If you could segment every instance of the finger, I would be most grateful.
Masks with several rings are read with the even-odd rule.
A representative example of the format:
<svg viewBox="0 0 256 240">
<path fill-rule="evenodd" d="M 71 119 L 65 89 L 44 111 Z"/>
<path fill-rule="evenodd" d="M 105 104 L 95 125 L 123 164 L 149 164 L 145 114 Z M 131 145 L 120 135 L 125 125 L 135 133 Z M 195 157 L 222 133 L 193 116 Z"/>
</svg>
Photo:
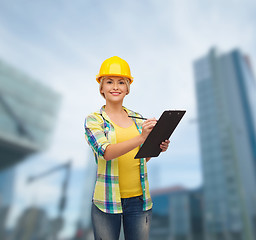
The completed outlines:
<svg viewBox="0 0 256 240">
<path fill-rule="evenodd" d="M 155 125 L 155 123 L 149 122 L 145 124 L 142 126 L 145 128 L 153 128 Z"/>
<path fill-rule="evenodd" d="M 170 141 L 165 140 L 165 142 L 160 143 L 168 148 Z"/>
<path fill-rule="evenodd" d="M 152 122 L 156 123 L 158 121 L 154 118 L 152 118 L 147 120 L 143 123 L 148 122 Z"/>
<path fill-rule="evenodd" d="M 162 144 L 160 146 L 161 149 L 167 149 L 168 147 L 168 145 Z"/>
<path fill-rule="evenodd" d="M 162 152 L 164 152 L 168 149 L 163 148 L 161 148 Z"/>
<path fill-rule="evenodd" d="M 165 151 L 168 149 L 165 147 L 160 148 Z"/>
<path fill-rule="evenodd" d="M 145 126 L 153 124 L 157 124 L 155 123 L 157 122 L 148 120 L 144 122 L 143 125 L 144 126 Z"/>
<path fill-rule="evenodd" d="M 164 142 L 163 141 L 160 145 L 160 147 L 162 150 L 162 152 L 166 151 L 168 148 L 168 144 Z"/>
<path fill-rule="evenodd" d="M 161 148 L 162 152 L 166 151 L 168 149 Z"/>
<path fill-rule="evenodd" d="M 143 123 L 145 124 L 143 125 L 156 124 L 156 121 L 148 121 Z"/>
</svg>

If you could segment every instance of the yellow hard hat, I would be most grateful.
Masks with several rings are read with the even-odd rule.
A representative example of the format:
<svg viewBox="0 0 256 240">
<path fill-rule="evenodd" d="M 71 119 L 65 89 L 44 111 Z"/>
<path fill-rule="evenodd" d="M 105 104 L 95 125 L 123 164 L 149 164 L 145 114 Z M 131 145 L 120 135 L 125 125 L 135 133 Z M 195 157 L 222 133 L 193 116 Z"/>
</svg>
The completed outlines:
<svg viewBox="0 0 256 240">
<path fill-rule="evenodd" d="M 113 56 L 113 57 L 106 59 L 102 64 L 99 73 L 96 77 L 97 82 L 100 83 L 100 77 L 107 76 L 117 76 L 126 77 L 130 79 L 130 83 L 134 82 L 133 81 L 133 77 L 131 75 L 130 68 L 127 62 L 119 57 L 117 56 Z"/>
</svg>

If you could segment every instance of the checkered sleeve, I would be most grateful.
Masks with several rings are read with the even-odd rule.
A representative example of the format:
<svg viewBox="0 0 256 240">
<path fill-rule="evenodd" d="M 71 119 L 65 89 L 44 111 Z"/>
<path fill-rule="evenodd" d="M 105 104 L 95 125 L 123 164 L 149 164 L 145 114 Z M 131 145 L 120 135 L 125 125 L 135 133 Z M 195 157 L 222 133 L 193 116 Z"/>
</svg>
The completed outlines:
<svg viewBox="0 0 256 240">
<path fill-rule="evenodd" d="M 85 137 L 89 145 L 92 149 L 97 155 L 103 157 L 107 146 L 110 144 L 109 140 L 107 139 L 104 133 L 104 130 L 100 122 L 97 118 L 97 117 L 92 114 L 85 119 L 84 127 L 85 129 Z"/>
</svg>

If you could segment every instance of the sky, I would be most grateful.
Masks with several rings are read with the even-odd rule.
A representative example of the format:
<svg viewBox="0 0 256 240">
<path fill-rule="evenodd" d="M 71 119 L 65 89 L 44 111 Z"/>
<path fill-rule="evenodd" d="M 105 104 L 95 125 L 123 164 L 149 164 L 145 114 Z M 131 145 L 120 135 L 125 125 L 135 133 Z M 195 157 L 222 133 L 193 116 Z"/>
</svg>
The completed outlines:
<svg viewBox="0 0 256 240">
<path fill-rule="evenodd" d="M 78 184 L 83 185 L 85 180 L 84 171 L 89 161 L 95 161 L 88 157 L 89 149 L 85 140 L 83 125 L 85 117 L 90 113 L 99 109 L 104 103 L 104 99 L 100 96 L 95 78 L 103 61 L 111 56 L 119 56 L 129 63 L 134 81 L 131 86 L 131 91 L 124 101 L 124 106 L 140 113 L 145 117 L 159 117 L 164 110 L 175 109 L 186 109 L 186 114 L 171 138 L 170 146 L 167 152 L 152 160 L 148 163 L 150 186 L 154 188 L 182 185 L 188 188 L 196 188 L 202 184 L 199 137 L 198 138 L 196 101 L 192 62 L 208 53 L 210 48 L 215 47 L 225 53 L 237 47 L 250 56 L 254 71 L 256 67 L 256 21 L 255 16 L 256 2 L 252 0 L 202 1 L 177 0 L 119 1 L 79 0 L 75 1 L 61 0 L 33 0 L 0 0 L 0 58 L 38 81 L 60 93 L 62 97 L 55 130 L 52 135 L 52 141 L 48 150 L 30 157 L 17 167 L 15 206 L 12 213 L 14 220 L 24 207 L 33 204 L 45 205 L 52 215 L 56 214 L 56 204 L 58 200 L 63 173 L 59 173 L 28 187 L 25 180 L 32 173 L 39 173 L 68 160 L 72 159 L 72 174 L 69 191 L 69 195 L 76 199 L 69 202 L 66 212 L 69 223 L 62 235 L 70 235 L 74 229 L 74 225 L 79 214 L 82 194 Z"/>
</svg>

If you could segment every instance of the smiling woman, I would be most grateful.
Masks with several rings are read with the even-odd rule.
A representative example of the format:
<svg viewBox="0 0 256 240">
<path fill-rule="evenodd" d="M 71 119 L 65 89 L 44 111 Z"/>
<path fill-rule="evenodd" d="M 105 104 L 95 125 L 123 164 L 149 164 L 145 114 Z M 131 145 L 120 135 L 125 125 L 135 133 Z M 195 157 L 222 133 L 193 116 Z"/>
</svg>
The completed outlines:
<svg viewBox="0 0 256 240">
<path fill-rule="evenodd" d="M 111 93 L 113 94 L 111 95 L 120 95 L 121 93 L 122 92 L 116 91 L 115 93 L 115 88 L 119 87 L 116 85 L 120 85 L 121 89 L 123 89 L 126 85 L 126 95 L 129 94 L 130 90 L 130 80 L 127 78 L 114 76 L 110 77 L 103 77 L 100 79 L 100 83 L 99 87 L 101 95 L 106 99 L 105 94 L 104 92 L 108 85 L 108 88 L 110 88 L 114 86 L 115 87 Z M 107 86 L 103 88 L 103 82 L 105 82 L 104 86 Z"/>
<path fill-rule="evenodd" d="M 97 174 L 92 206 L 91 213 L 95 239 L 114 240 L 119 239 L 122 216 L 125 239 L 140 240 L 148 239 L 152 212 L 152 203 L 149 191 L 149 185 L 147 175 L 147 161 L 150 160 L 145 158 L 137 159 L 134 158 L 140 147 L 144 142 L 148 135 L 156 124 L 156 119 L 149 119 L 145 121 L 141 119 L 141 115 L 122 106 L 125 96 L 130 92 L 130 85 L 133 81 L 128 63 L 119 57 L 115 56 L 104 61 L 101 66 L 100 71 L 96 79 L 99 84 L 99 88 L 101 95 L 106 99 L 106 104 L 99 111 L 88 115 L 85 120 L 85 136 L 88 143 L 94 153 L 97 166 Z M 167 140 L 160 145 L 163 152 L 168 148 L 169 141 Z"/>
</svg>

